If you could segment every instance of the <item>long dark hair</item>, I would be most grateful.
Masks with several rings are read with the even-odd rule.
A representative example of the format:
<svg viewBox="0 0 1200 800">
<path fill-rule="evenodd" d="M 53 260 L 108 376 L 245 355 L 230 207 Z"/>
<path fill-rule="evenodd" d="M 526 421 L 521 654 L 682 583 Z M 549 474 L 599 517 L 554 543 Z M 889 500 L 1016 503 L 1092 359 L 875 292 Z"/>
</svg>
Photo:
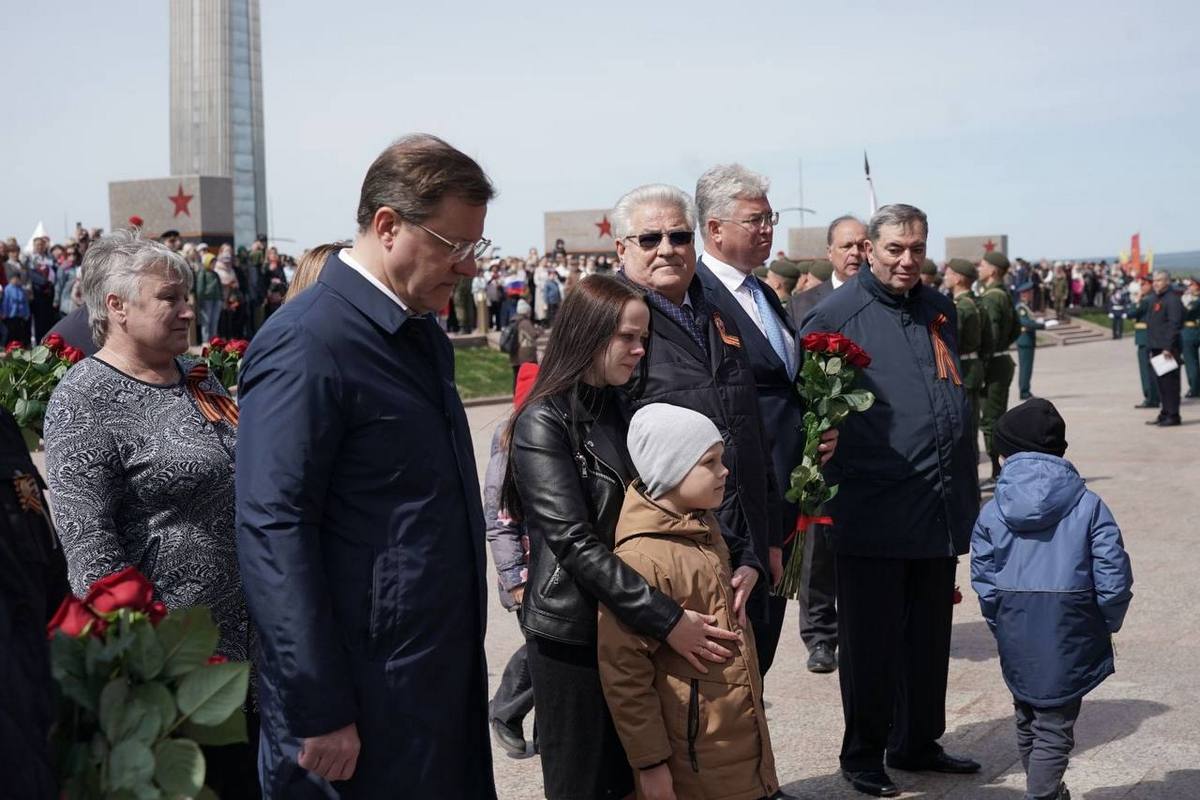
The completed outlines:
<svg viewBox="0 0 1200 800">
<path fill-rule="evenodd" d="M 616 332 L 624 306 L 631 301 L 646 302 L 641 291 L 628 282 L 603 275 L 592 275 L 583 279 L 568 293 L 557 314 L 544 357 L 534 385 L 522 404 L 513 411 L 503 437 L 503 446 L 508 450 L 509 458 L 501 491 L 501 506 L 515 519 L 521 519 L 521 502 L 516 482 L 512 456 L 513 433 L 521 414 L 534 403 L 545 398 L 567 393 L 571 400 L 571 429 L 573 434 L 575 388 L 592 365 L 596 356 L 607 348 Z"/>
</svg>

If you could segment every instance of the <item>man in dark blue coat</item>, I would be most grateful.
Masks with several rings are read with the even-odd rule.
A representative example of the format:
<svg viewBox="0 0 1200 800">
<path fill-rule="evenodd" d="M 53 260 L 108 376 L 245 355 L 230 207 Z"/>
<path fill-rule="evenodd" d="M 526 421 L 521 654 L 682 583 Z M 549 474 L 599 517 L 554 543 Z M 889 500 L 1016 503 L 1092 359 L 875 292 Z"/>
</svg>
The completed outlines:
<svg viewBox="0 0 1200 800">
<path fill-rule="evenodd" d="M 455 387 L 452 347 L 430 314 L 447 304 L 456 281 L 475 272 L 491 184 L 476 162 L 433 136 L 417 135 L 398 140 L 373 162 L 362 185 L 355 245 L 330 256 L 317 283 L 269 318 L 250 348 L 242 374 L 239 461 L 237 465 L 237 541 L 247 601 L 260 638 L 261 777 L 266 798 L 495 798 L 486 716 L 484 526 L 470 433 Z"/>
<path fill-rule="evenodd" d="M 804 404 L 794 382 L 800 359 L 795 330 L 775 292 L 752 273 L 770 255 L 778 213 L 773 211 L 767 197 L 768 179 L 738 164 L 714 166 L 698 179 L 696 195 L 700 227 L 704 240 L 704 252 L 697 265 L 696 276 L 722 315 L 733 322 L 741 334 L 741 349 L 751 370 L 757 392 L 757 401 L 776 486 L 772 511 L 781 539 L 768 550 L 772 583 L 778 583 L 784 562 L 791 557 L 792 537 L 800 509 L 783 496 L 790 484 L 790 473 L 801 462 L 804 445 Z M 810 649 L 809 668 L 823 673 L 835 669 L 836 625 L 833 606 L 832 562 L 826 574 L 806 569 L 809 580 L 816 579 L 817 593 L 802 592 L 802 615 L 811 620 L 803 601 L 816 600 L 816 616 L 823 622 L 818 631 L 802 628 L 806 644 Z M 768 597 L 768 621 L 756 633 L 761 663 L 770 666 L 779 640 L 787 605 L 785 597 Z"/>
<path fill-rule="evenodd" d="M 884 770 L 884 757 L 896 769 L 964 773 L 978 771 L 978 763 L 946 754 L 937 741 L 945 731 L 945 705 L 956 557 L 967 552 L 971 528 L 977 513 L 977 470 L 971 438 L 970 407 L 958 368 L 956 313 L 952 301 L 918 281 L 928 238 L 927 217 L 917 208 L 900 204 L 882 207 L 869 222 L 866 251 L 870 267 L 818 305 L 805 320 L 802 333 L 839 332 L 860 344 L 872 358 L 871 365 L 860 373 L 859 386 L 875 393 L 876 401 L 869 411 L 851 415 L 843 425 L 838 449 L 826 475 L 840 490 L 830 505 L 836 558 L 841 687 L 846 728 L 840 758 L 844 776 L 862 793 L 892 797 L 900 792 Z"/>
</svg>

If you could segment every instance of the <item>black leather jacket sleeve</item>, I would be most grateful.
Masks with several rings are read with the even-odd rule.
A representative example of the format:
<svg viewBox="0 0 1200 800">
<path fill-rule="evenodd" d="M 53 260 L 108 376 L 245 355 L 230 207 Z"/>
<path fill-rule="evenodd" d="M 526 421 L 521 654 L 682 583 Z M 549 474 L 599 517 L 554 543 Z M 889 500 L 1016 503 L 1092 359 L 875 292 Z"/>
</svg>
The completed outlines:
<svg viewBox="0 0 1200 800">
<path fill-rule="evenodd" d="M 548 406 L 530 407 L 520 418 L 514 432 L 512 459 L 522 504 L 522 520 L 532 541 L 541 540 L 552 552 L 557 563 L 578 586 L 608 608 L 624 623 L 640 634 L 664 640 L 684 612 L 679 605 L 647 583 L 644 578 L 614 555 L 611 548 L 612 530 L 599 532 L 595 523 L 599 510 L 591 507 L 565 424 Z M 542 592 L 544 576 L 539 575 L 537 584 L 532 581 L 526 591 Z M 609 508 L 606 516 L 614 528 L 617 515 Z M 585 609 L 570 609 L 575 614 Z"/>
</svg>

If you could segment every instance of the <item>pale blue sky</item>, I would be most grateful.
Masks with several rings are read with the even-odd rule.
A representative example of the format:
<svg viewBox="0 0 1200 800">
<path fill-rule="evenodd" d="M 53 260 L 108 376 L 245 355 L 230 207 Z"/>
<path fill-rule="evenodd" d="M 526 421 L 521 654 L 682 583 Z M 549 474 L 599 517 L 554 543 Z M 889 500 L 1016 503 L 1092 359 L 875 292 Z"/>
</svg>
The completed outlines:
<svg viewBox="0 0 1200 800">
<path fill-rule="evenodd" d="M 775 207 L 797 205 L 796 158 L 803 157 L 805 201 L 821 224 L 844 212 L 867 213 L 861 154 L 867 148 L 880 200 L 912 202 L 929 213 L 934 256 L 947 235 L 1008 233 L 1011 254 L 1029 257 L 1116 254 L 1135 230 L 1156 253 L 1200 248 L 1195 199 L 1200 175 L 1200 6 L 1192 2 L 825 3 L 471 2 L 410 3 L 261 0 L 268 193 L 275 235 L 298 240 L 292 249 L 351 234 L 359 184 L 366 167 L 382 147 L 401 133 L 422 130 L 439 134 L 480 160 L 501 192 L 488 217 L 487 234 L 511 254 L 542 243 L 542 211 L 607 206 L 635 184 L 665 180 L 692 191 L 698 174 L 713 163 L 735 160 L 772 177 Z M 91 2 L 3 0 L 6 38 L 3 95 L 10 112 L 0 131 L 0 233 L 25 239 L 40 218 L 58 239 L 65 219 L 108 227 L 107 181 L 168 174 L 168 4 L 146 0 Z"/>
</svg>

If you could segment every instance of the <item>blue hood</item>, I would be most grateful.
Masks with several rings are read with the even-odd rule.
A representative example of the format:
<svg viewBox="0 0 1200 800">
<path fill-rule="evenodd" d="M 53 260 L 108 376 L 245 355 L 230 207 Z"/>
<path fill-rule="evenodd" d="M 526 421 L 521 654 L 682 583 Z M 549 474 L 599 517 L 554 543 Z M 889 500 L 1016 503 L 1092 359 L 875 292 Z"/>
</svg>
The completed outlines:
<svg viewBox="0 0 1200 800">
<path fill-rule="evenodd" d="M 1039 531 L 1055 526 L 1078 504 L 1085 491 L 1084 481 L 1070 462 L 1062 458 L 1046 454 L 1025 452 L 1016 454 L 1005 463 L 995 491 L 995 499 L 1001 516 L 1009 528 L 1016 532 Z"/>
</svg>

